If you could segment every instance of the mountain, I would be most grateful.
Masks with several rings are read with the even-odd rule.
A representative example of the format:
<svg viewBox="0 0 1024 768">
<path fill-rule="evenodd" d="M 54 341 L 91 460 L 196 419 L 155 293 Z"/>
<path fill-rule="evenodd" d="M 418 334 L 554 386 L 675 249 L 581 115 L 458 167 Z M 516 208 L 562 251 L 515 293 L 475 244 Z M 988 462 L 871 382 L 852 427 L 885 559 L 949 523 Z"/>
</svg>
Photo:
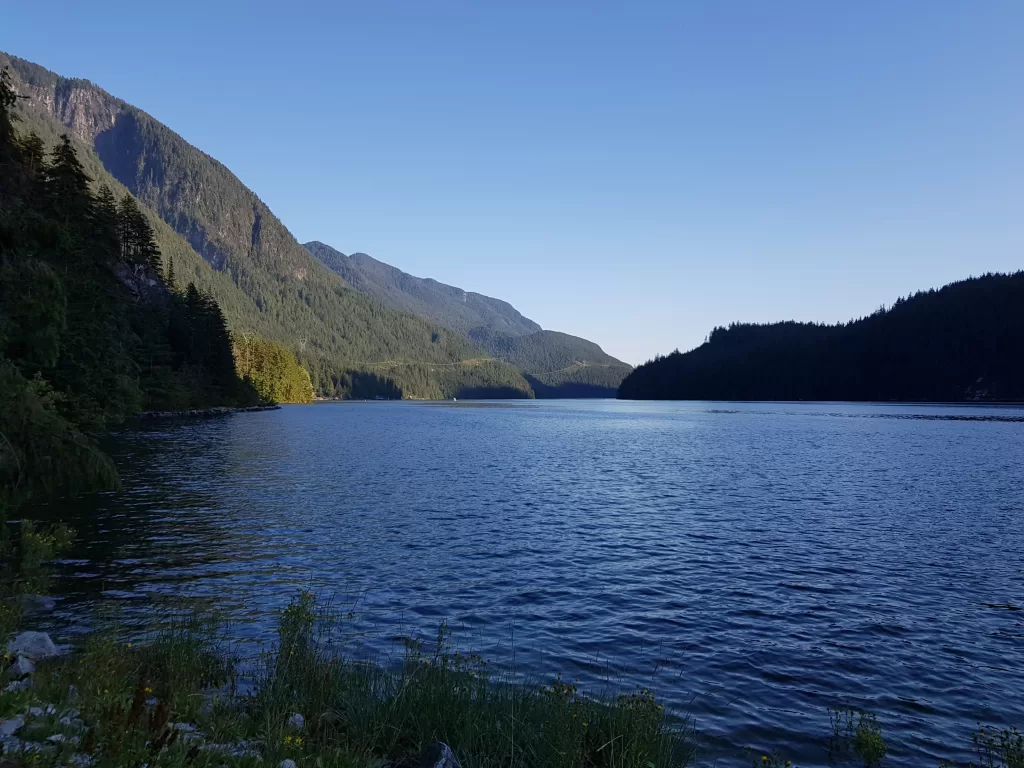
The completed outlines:
<svg viewBox="0 0 1024 768">
<path fill-rule="evenodd" d="M 608 355 L 596 344 L 581 338 L 553 331 L 542 330 L 540 325 L 525 317 L 507 302 L 444 284 L 432 279 L 415 277 L 362 253 L 347 255 L 318 240 L 303 245 L 308 251 L 355 289 L 396 310 L 409 312 L 460 334 L 495 358 L 512 365 L 522 372 L 538 397 L 612 397 L 632 367 Z"/>
<path fill-rule="evenodd" d="M 1024 400 L 1024 271 L 1008 274 L 987 274 L 897 300 L 893 306 L 849 323 L 833 325 L 787 322 L 764 325 L 740 324 L 714 330 L 706 343 L 689 352 L 660 357 L 635 369 L 622 383 L 618 397 L 626 399 L 815 400 L 951 402 Z"/>
<path fill-rule="evenodd" d="M 392 308 L 352 288 L 304 249 L 260 199 L 224 166 L 151 117 L 85 80 L 63 78 L 33 63 L 0 52 L 0 68 L 8 67 L 16 90 L 23 98 L 17 106 L 25 129 L 35 131 L 49 147 L 67 131 L 87 173 L 97 182 L 107 182 L 119 197 L 126 188 L 139 201 L 152 222 L 166 268 L 173 263 L 178 283 L 192 283 L 212 296 L 222 308 L 233 333 L 250 332 L 292 348 L 311 373 L 316 390 L 329 395 L 445 398 L 455 396 L 532 396 L 531 387 L 515 367 L 488 356 L 460 333 Z"/>
<path fill-rule="evenodd" d="M 507 302 L 440 283 L 433 279 L 415 277 L 362 253 L 346 255 L 319 241 L 304 243 L 305 249 L 345 280 L 348 285 L 394 309 L 416 315 L 466 336 L 477 330 L 514 335 L 523 335 L 541 330 L 541 326 L 525 317 Z"/>
</svg>

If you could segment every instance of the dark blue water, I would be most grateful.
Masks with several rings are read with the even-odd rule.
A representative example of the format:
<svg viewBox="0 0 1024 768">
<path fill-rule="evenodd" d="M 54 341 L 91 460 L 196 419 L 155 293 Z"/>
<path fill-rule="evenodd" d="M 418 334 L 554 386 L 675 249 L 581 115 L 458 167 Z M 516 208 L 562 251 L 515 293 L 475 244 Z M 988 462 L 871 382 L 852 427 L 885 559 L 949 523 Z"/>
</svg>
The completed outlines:
<svg viewBox="0 0 1024 768">
<path fill-rule="evenodd" d="M 389 650 L 398 633 L 432 633 L 446 617 L 462 646 L 482 653 L 528 677 L 580 676 L 585 686 L 650 684 L 663 701 L 695 717 L 708 763 L 740 764 L 739 748 L 778 749 L 800 766 L 826 764 L 830 705 L 852 705 L 876 711 L 889 738 L 892 766 L 936 765 L 941 758 L 964 758 L 976 723 L 1024 724 L 1024 409 L 806 404 L 549 402 L 495 404 L 321 404 L 129 432 L 112 442 L 127 490 L 63 510 L 82 534 L 76 561 L 62 569 L 65 619 L 99 596 L 123 598 L 132 612 L 145 614 L 155 593 L 219 594 L 240 638 L 270 637 L 274 613 L 302 586 L 359 598 L 357 623 L 367 649 Z"/>
</svg>

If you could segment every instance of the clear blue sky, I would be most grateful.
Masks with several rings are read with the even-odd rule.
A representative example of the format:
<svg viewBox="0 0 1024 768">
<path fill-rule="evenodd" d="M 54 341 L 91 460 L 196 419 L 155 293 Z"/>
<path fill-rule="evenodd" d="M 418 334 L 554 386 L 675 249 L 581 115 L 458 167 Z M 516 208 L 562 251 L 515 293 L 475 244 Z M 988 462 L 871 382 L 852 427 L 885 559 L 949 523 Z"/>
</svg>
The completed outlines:
<svg viewBox="0 0 1024 768">
<path fill-rule="evenodd" d="M 655 2 L 387 2 L 41 2 L 0 0 L 0 48 L 70 76 L 85 77 L 152 114 L 225 164 L 262 197 L 300 240 L 320 239 L 345 252 L 363 251 L 410 272 L 508 300 L 543 326 L 589 337 L 629 363 L 698 344 L 717 323 L 787 319 L 835 321 L 862 315 L 904 294 L 970 275 L 1024 268 L 1024 4 L 1021 0 Z"/>
</svg>

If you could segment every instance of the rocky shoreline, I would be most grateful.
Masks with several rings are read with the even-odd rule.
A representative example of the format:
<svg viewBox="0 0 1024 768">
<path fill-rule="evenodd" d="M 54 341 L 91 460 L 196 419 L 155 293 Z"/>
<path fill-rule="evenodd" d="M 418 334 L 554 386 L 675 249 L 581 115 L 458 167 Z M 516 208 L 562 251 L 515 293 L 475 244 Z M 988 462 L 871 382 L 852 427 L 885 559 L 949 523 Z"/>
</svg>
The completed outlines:
<svg viewBox="0 0 1024 768">
<path fill-rule="evenodd" d="M 243 407 L 229 407 L 221 406 L 203 409 L 196 409 L 181 411 L 144 411 L 133 418 L 137 420 L 146 421 L 170 419 L 203 418 L 211 418 L 235 413 L 269 411 L 281 409 L 280 404 Z"/>
</svg>

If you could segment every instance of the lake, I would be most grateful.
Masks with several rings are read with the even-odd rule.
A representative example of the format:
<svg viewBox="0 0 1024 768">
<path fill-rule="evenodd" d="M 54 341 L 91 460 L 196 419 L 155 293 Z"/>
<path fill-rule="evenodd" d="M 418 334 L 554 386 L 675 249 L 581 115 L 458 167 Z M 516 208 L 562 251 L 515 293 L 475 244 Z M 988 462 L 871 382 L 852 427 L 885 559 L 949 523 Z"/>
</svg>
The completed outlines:
<svg viewBox="0 0 1024 768">
<path fill-rule="evenodd" d="M 113 436 L 108 445 L 122 471 L 126 491 L 63 504 L 58 512 L 79 530 L 79 542 L 59 572 L 60 607 L 50 623 L 70 632 L 87 604 L 103 597 L 122 600 L 127 618 L 145 618 L 158 595 L 214 595 L 246 642 L 272 638 L 275 612 L 304 586 L 357 603 L 355 625 L 365 652 L 392 650 L 400 634 L 432 635 L 446 618 L 461 649 L 477 651 L 526 678 L 580 677 L 584 689 L 642 684 L 673 708 L 693 716 L 702 737 L 702 764 L 741 765 L 741 747 L 776 748 L 800 766 L 826 765 L 830 706 L 853 705 L 877 712 L 890 745 L 890 766 L 935 765 L 943 758 L 965 759 L 975 724 L 1024 725 L 1024 409 L 815 403 L 463 402 L 329 403 L 149 427 Z"/>
</svg>

